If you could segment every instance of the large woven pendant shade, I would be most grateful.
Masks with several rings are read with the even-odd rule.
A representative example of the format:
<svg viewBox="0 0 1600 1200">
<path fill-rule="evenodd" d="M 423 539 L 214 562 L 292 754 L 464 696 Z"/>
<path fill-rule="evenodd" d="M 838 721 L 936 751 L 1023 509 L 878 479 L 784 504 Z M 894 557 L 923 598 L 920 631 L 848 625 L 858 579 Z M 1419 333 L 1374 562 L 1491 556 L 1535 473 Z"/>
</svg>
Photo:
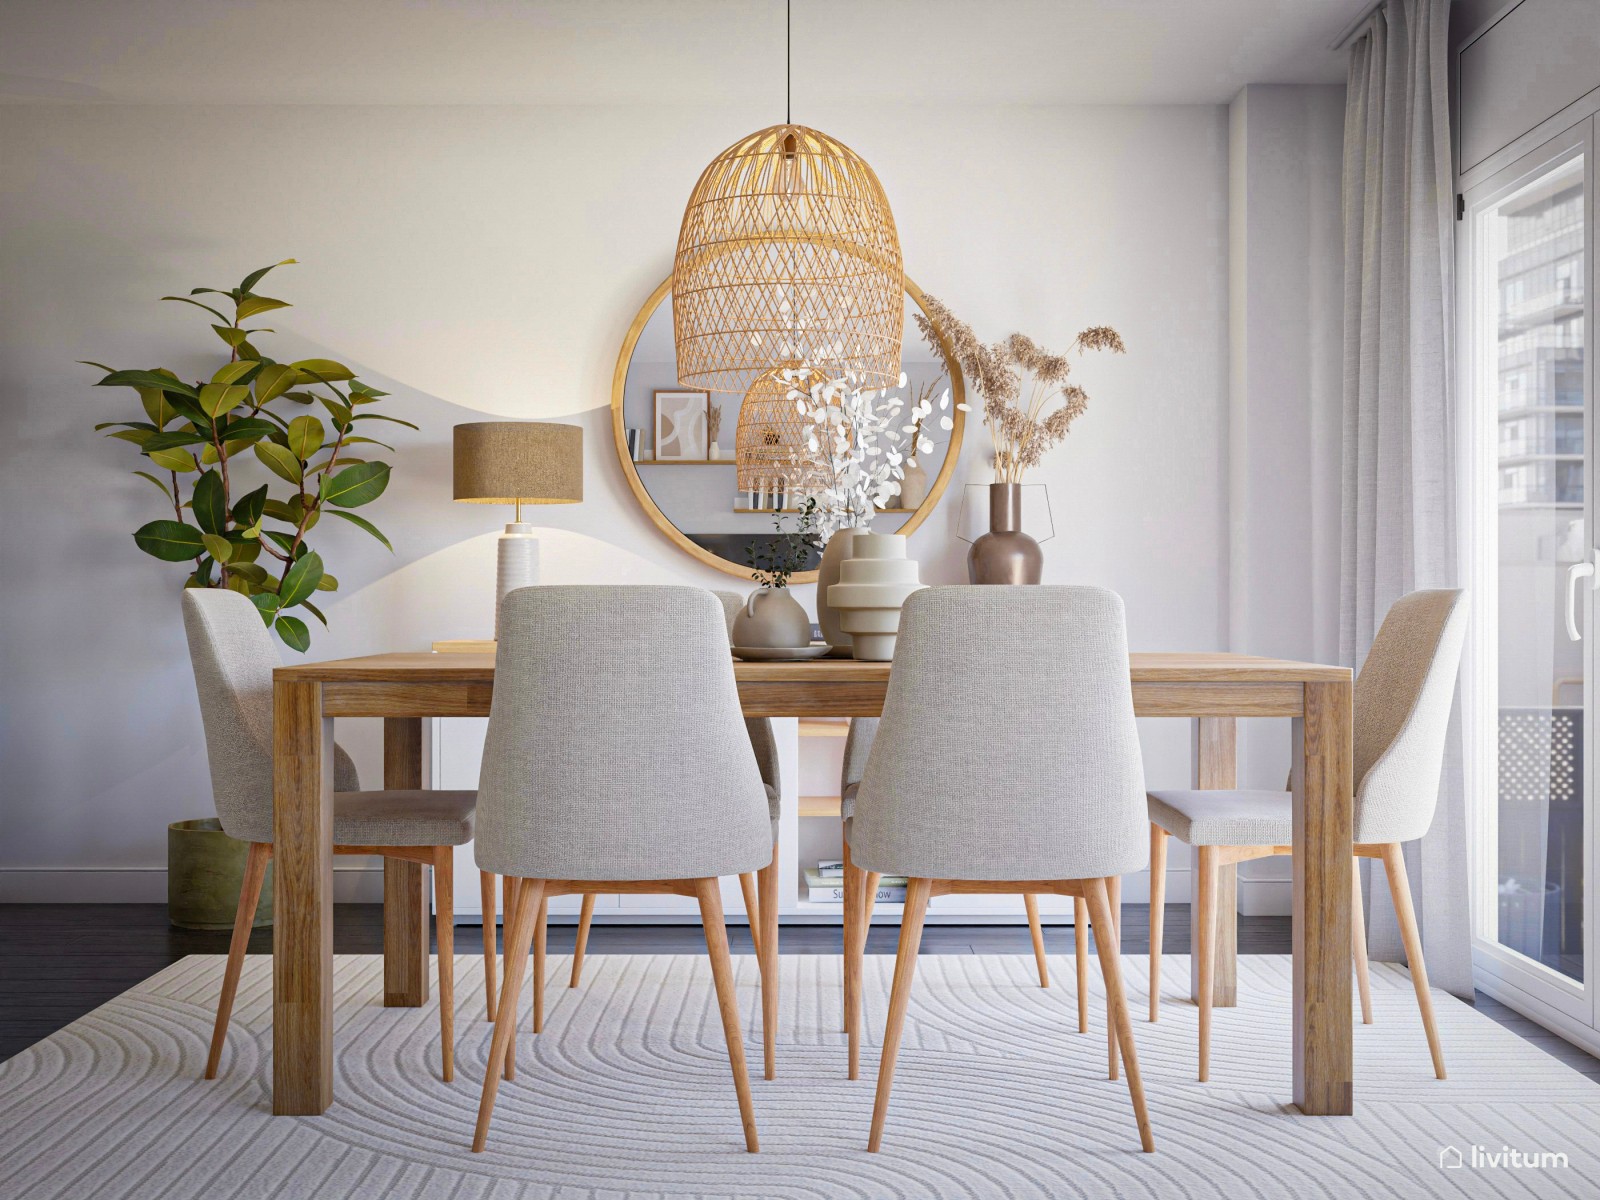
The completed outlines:
<svg viewBox="0 0 1600 1200">
<path fill-rule="evenodd" d="M 755 132 L 719 154 L 703 172 L 686 206 L 674 263 L 672 296 L 679 381 L 686 387 L 742 393 L 780 361 L 807 362 L 833 372 L 855 372 L 865 387 L 895 386 L 899 378 L 904 315 L 904 271 L 896 228 L 882 185 L 866 162 L 836 139 L 800 125 L 783 124 Z"/>
<path fill-rule="evenodd" d="M 799 365 L 788 360 L 762 374 L 747 391 L 740 406 L 735 441 L 738 491 L 759 490 L 782 482 L 789 490 L 807 493 L 819 484 L 819 467 L 805 440 L 812 423 L 798 412 L 796 402 L 788 398 L 791 390 L 809 388 L 809 380 L 790 382 L 779 377 L 779 372 Z"/>
</svg>

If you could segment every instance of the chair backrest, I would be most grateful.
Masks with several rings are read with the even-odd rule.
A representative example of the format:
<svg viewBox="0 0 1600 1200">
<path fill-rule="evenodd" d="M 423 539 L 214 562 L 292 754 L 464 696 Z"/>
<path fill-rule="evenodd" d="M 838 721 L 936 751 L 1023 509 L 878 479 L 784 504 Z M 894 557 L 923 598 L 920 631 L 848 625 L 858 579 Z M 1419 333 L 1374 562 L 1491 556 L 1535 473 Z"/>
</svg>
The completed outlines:
<svg viewBox="0 0 1600 1200">
<path fill-rule="evenodd" d="M 740 710 L 721 607 L 713 595 L 699 588 L 647 586 L 547 586 L 514 590 L 502 601 L 494 694 L 480 777 L 476 834 L 476 859 L 484 870 L 522 878 L 613 880 L 679 879 L 739 874 L 768 864 L 772 846 L 767 802 Z"/>
<path fill-rule="evenodd" d="M 186 589 L 182 595 L 183 616 L 205 733 L 214 801 L 224 831 L 233 837 L 250 842 L 272 841 L 273 807 L 272 735 L 273 731 L 273 670 L 279 663 L 276 647 L 257 607 L 242 594 L 223 589 Z"/>
<path fill-rule="evenodd" d="M 884 710 L 857 799 L 851 842 L 853 860 L 869 870 L 922 877 L 1003 880 L 1097 878 L 1141 870 L 1148 862 L 1148 830 L 1142 762 L 1133 709 L 1122 599 L 1100 588 L 1051 586 L 932 587 L 915 593 L 905 602 Z"/>
<path fill-rule="evenodd" d="M 1449 718 L 1467 625 L 1468 601 L 1464 591 L 1439 589 L 1414 591 L 1398 600 L 1387 612 L 1354 683 L 1354 717 L 1355 839 L 1359 842 L 1404 842 L 1423 836 L 1431 823 L 1437 799 Z"/>
</svg>

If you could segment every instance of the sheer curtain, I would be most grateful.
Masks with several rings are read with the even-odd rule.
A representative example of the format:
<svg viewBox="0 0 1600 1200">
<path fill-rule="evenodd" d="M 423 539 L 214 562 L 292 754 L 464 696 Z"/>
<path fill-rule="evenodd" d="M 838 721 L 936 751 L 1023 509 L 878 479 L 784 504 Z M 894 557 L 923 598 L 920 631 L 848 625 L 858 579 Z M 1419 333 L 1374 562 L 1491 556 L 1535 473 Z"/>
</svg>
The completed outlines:
<svg viewBox="0 0 1600 1200">
<path fill-rule="evenodd" d="M 1448 0 L 1386 0 L 1351 47 L 1347 90 L 1343 183 L 1345 242 L 1345 307 L 1341 652 L 1346 662 L 1358 666 L 1391 603 L 1413 589 L 1457 584 L 1456 409 L 1453 381 L 1453 187 L 1448 120 Z M 1431 982 L 1467 998 L 1472 992 L 1466 838 L 1459 717 L 1452 724 L 1436 817 L 1427 838 L 1405 849 Z M 1394 911 L 1381 873 L 1368 874 L 1369 947 L 1374 959 L 1403 959 Z"/>
</svg>

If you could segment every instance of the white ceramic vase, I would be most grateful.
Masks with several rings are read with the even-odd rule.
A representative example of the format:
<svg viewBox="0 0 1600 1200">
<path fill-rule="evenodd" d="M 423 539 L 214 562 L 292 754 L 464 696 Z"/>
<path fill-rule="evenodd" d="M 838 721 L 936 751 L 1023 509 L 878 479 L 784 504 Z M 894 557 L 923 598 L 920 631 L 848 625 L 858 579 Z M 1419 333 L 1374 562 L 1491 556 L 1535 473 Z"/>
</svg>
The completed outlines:
<svg viewBox="0 0 1600 1200">
<path fill-rule="evenodd" d="M 828 588 L 828 602 L 838 613 L 842 629 L 852 637 L 854 658 L 867 661 L 888 661 L 893 658 L 901 608 L 909 594 L 921 588 L 917 563 L 907 557 L 907 540 L 904 535 L 857 532 L 850 545 L 850 557 L 840 564 L 839 582 Z"/>
<path fill-rule="evenodd" d="M 830 538 L 821 557 L 817 582 L 817 618 L 823 637 L 831 646 L 835 657 L 851 657 L 852 637 L 842 629 L 839 614 L 828 598 L 831 586 L 839 582 L 840 565 L 850 556 L 850 546 L 859 530 L 852 528 L 837 530 Z"/>
</svg>

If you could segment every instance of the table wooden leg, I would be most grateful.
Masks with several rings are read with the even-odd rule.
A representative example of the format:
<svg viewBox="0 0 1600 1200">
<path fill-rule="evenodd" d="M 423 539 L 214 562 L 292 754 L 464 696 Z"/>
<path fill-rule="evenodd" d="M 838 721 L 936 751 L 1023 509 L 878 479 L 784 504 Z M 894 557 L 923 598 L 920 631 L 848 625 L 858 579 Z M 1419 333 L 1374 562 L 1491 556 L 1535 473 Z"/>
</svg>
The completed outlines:
<svg viewBox="0 0 1600 1200">
<path fill-rule="evenodd" d="M 1229 789 L 1237 787 L 1237 729 L 1235 719 L 1230 717 L 1202 717 L 1192 722 L 1192 787 L 1204 790 Z M 1213 1007 L 1234 1007 L 1237 1003 L 1237 864 L 1227 864 L 1217 868 Z M 1191 887 L 1191 948 L 1194 944 L 1194 931 L 1199 928 L 1198 887 Z M 1191 1000 L 1199 1004 L 1198 971 L 1191 969 Z M 1190 853 L 1191 882 L 1198 879 L 1198 854 L 1191 846 Z"/>
<path fill-rule="evenodd" d="M 389 1007 L 417 1007 L 427 1003 L 429 986 L 429 930 L 426 868 L 421 863 L 386 859 L 384 863 L 384 1006 Z M 389 789 L 422 789 L 422 721 L 418 718 L 385 718 L 384 723 L 384 788 Z"/>
<path fill-rule="evenodd" d="M 274 682 L 274 855 L 275 859 L 273 989 L 273 1113 L 284 1115 L 317 1115 L 333 1102 L 332 963 L 332 841 L 333 721 L 323 716 L 321 683 Z"/>
<path fill-rule="evenodd" d="M 1347 1115 L 1353 1112 L 1353 1060 L 1351 987 L 1352 791 L 1352 688 L 1350 682 L 1308 683 L 1304 684 L 1304 715 L 1293 723 L 1293 1059 L 1294 1101 L 1307 1115 Z"/>
</svg>

